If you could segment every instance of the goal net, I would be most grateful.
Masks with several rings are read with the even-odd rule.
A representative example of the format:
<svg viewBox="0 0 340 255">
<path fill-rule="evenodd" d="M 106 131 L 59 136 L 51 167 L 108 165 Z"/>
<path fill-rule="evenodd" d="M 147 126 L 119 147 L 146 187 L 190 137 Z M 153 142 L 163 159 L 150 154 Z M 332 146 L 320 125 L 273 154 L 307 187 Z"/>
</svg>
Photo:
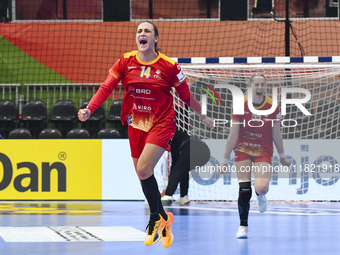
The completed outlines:
<svg viewBox="0 0 340 255">
<path fill-rule="evenodd" d="M 202 105 L 206 105 L 207 115 L 216 120 L 214 129 L 207 128 L 196 113 L 186 107 L 184 103 L 174 93 L 174 103 L 178 118 L 177 123 L 178 128 L 186 131 L 191 135 L 199 138 L 206 142 L 210 149 L 211 155 L 210 161 L 203 167 L 194 169 L 190 172 L 189 198 L 193 200 L 206 201 L 225 201 L 236 200 L 238 196 L 238 182 L 234 170 L 229 170 L 225 175 L 221 175 L 215 171 L 221 163 L 230 129 L 230 123 L 233 107 L 238 101 L 233 102 L 234 96 L 226 84 L 235 87 L 244 94 L 247 94 L 247 82 L 250 76 L 255 73 L 261 73 L 266 76 L 268 88 L 267 95 L 274 99 L 273 91 L 277 90 L 277 100 L 282 115 L 283 111 L 282 106 L 283 101 L 288 102 L 285 98 L 290 99 L 290 103 L 285 106 L 286 113 L 281 124 L 281 130 L 284 141 L 285 153 L 293 165 L 288 169 L 280 167 L 278 154 L 274 145 L 274 154 L 272 160 L 273 172 L 267 199 L 272 200 L 295 201 L 340 201 L 340 196 L 337 191 L 339 187 L 339 167 L 340 157 L 337 149 L 338 139 L 340 135 L 339 115 L 340 109 L 340 64 L 332 63 L 313 63 L 279 64 L 185 64 L 181 65 L 183 72 L 186 76 L 190 89 L 194 96 Z M 307 102 L 301 104 L 311 115 L 304 114 L 297 104 L 293 104 L 298 99 L 303 99 Z M 229 167 L 234 168 L 234 155 L 232 154 Z M 305 100 L 309 91 L 311 99 Z"/>
</svg>

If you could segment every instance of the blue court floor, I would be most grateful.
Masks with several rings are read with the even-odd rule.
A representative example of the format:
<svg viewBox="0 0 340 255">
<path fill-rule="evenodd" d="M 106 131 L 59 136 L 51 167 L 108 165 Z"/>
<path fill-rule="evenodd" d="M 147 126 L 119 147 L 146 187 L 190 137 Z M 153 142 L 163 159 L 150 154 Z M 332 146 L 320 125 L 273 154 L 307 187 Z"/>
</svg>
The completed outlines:
<svg viewBox="0 0 340 255">
<path fill-rule="evenodd" d="M 310 204 L 306 205 L 292 204 L 268 204 L 268 211 L 262 214 L 257 211 L 256 204 L 251 204 L 248 239 L 239 240 L 235 238 L 239 223 L 236 204 L 206 204 L 192 203 L 188 206 L 173 205 L 166 207 L 166 211 L 172 211 L 175 216 L 173 231 L 175 237 L 173 245 L 165 249 L 160 242 L 150 247 L 144 246 L 145 229 L 148 219 L 148 208 L 143 201 L 67 202 L 13 202 L 8 201 L 0 203 L 0 255 L 15 254 L 70 254 L 74 255 L 103 254 L 149 254 L 183 254 L 187 255 L 224 254 L 241 255 L 245 254 L 274 255 L 285 254 L 290 255 L 299 254 L 340 254 L 340 204 Z"/>
</svg>

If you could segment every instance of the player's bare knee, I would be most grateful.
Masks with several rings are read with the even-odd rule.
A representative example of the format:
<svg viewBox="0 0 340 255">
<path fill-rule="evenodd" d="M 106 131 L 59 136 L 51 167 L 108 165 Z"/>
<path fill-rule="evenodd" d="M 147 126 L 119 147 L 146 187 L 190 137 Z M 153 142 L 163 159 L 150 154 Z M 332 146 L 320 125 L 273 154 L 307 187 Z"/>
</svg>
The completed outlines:
<svg viewBox="0 0 340 255">
<path fill-rule="evenodd" d="M 140 180 L 144 180 L 150 177 L 150 175 L 146 172 L 142 171 L 138 171 L 137 169 L 137 174 Z"/>
<path fill-rule="evenodd" d="M 154 172 L 150 171 L 150 169 L 146 167 L 137 167 L 137 170 L 136 171 L 138 176 L 140 180 L 144 180 L 150 177 L 153 173 Z"/>
<path fill-rule="evenodd" d="M 256 193 L 260 195 L 264 195 L 268 192 L 269 188 L 268 185 L 259 185 L 255 187 Z"/>
</svg>

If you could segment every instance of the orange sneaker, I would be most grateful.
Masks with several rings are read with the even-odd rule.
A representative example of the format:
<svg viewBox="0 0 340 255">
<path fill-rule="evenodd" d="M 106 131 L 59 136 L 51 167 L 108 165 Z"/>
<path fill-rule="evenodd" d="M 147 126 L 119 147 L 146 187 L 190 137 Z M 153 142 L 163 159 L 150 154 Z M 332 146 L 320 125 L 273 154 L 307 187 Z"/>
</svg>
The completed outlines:
<svg viewBox="0 0 340 255">
<path fill-rule="evenodd" d="M 166 225 L 166 221 L 160 216 L 160 220 L 157 221 L 149 220 L 147 227 L 148 230 L 147 233 L 144 243 L 148 246 L 152 245 L 158 242 L 160 239 L 162 235 L 162 232 Z"/>
<path fill-rule="evenodd" d="M 166 221 L 166 225 L 162 232 L 161 239 L 162 245 L 165 247 L 169 247 L 173 243 L 174 235 L 172 234 L 171 227 L 174 220 L 174 216 L 173 213 L 169 212 L 166 212 L 167 216 L 168 216 L 168 220 Z"/>
</svg>

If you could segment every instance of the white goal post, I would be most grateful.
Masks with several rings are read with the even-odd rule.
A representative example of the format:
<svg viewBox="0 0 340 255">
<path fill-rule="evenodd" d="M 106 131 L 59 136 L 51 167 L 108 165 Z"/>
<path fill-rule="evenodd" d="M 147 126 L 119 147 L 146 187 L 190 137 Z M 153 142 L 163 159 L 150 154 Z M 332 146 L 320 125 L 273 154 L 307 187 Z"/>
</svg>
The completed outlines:
<svg viewBox="0 0 340 255">
<path fill-rule="evenodd" d="M 230 120 L 233 109 L 233 93 L 224 85 L 235 86 L 245 94 L 247 90 L 247 82 L 250 76 L 255 73 L 263 73 L 267 79 L 268 88 L 267 95 L 272 97 L 273 87 L 278 89 L 277 100 L 281 108 L 282 91 L 284 87 L 288 93 L 292 89 L 285 97 L 293 99 L 297 99 L 307 97 L 302 93 L 295 93 L 294 88 L 304 89 L 310 92 L 311 96 L 310 100 L 302 105 L 312 114 L 306 116 L 295 104 L 287 104 L 286 109 L 285 121 L 281 127 L 286 154 L 294 166 L 288 173 L 278 172 L 273 174 L 268 195 L 268 200 L 301 201 L 340 201 L 340 195 L 338 191 L 340 187 L 338 180 L 340 176 L 339 170 L 340 158 L 337 147 L 340 136 L 340 65 L 338 56 L 331 58 L 316 58 L 330 61 L 328 62 L 317 62 L 315 58 L 309 58 L 310 62 L 302 58 L 300 63 L 252 63 L 251 58 L 245 58 L 245 64 L 233 59 L 235 63 L 212 64 L 208 63 L 199 63 L 181 64 L 181 60 L 177 59 L 180 64 L 189 84 L 191 92 L 198 101 L 206 105 L 208 115 L 214 119 Z M 236 175 L 231 174 L 222 176 L 213 171 L 213 167 L 219 166 L 223 156 L 226 140 L 229 134 L 230 123 L 220 123 L 211 130 L 204 125 L 199 116 L 185 106 L 174 92 L 174 105 L 178 116 L 177 123 L 178 128 L 185 130 L 191 135 L 204 140 L 209 146 L 211 153 L 211 159 L 204 168 L 191 171 L 189 197 L 194 200 L 205 201 L 224 201 L 237 200 L 238 186 Z M 273 167 L 279 167 L 279 157 L 274 148 Z M 196 61 L 191 58 L 191 62 L 202 62 L 202 58 Z M 233 167 L 233 155 L 230 160 Z M 163 186 L 167 184 L 163 182 Z"/>
</svg>

